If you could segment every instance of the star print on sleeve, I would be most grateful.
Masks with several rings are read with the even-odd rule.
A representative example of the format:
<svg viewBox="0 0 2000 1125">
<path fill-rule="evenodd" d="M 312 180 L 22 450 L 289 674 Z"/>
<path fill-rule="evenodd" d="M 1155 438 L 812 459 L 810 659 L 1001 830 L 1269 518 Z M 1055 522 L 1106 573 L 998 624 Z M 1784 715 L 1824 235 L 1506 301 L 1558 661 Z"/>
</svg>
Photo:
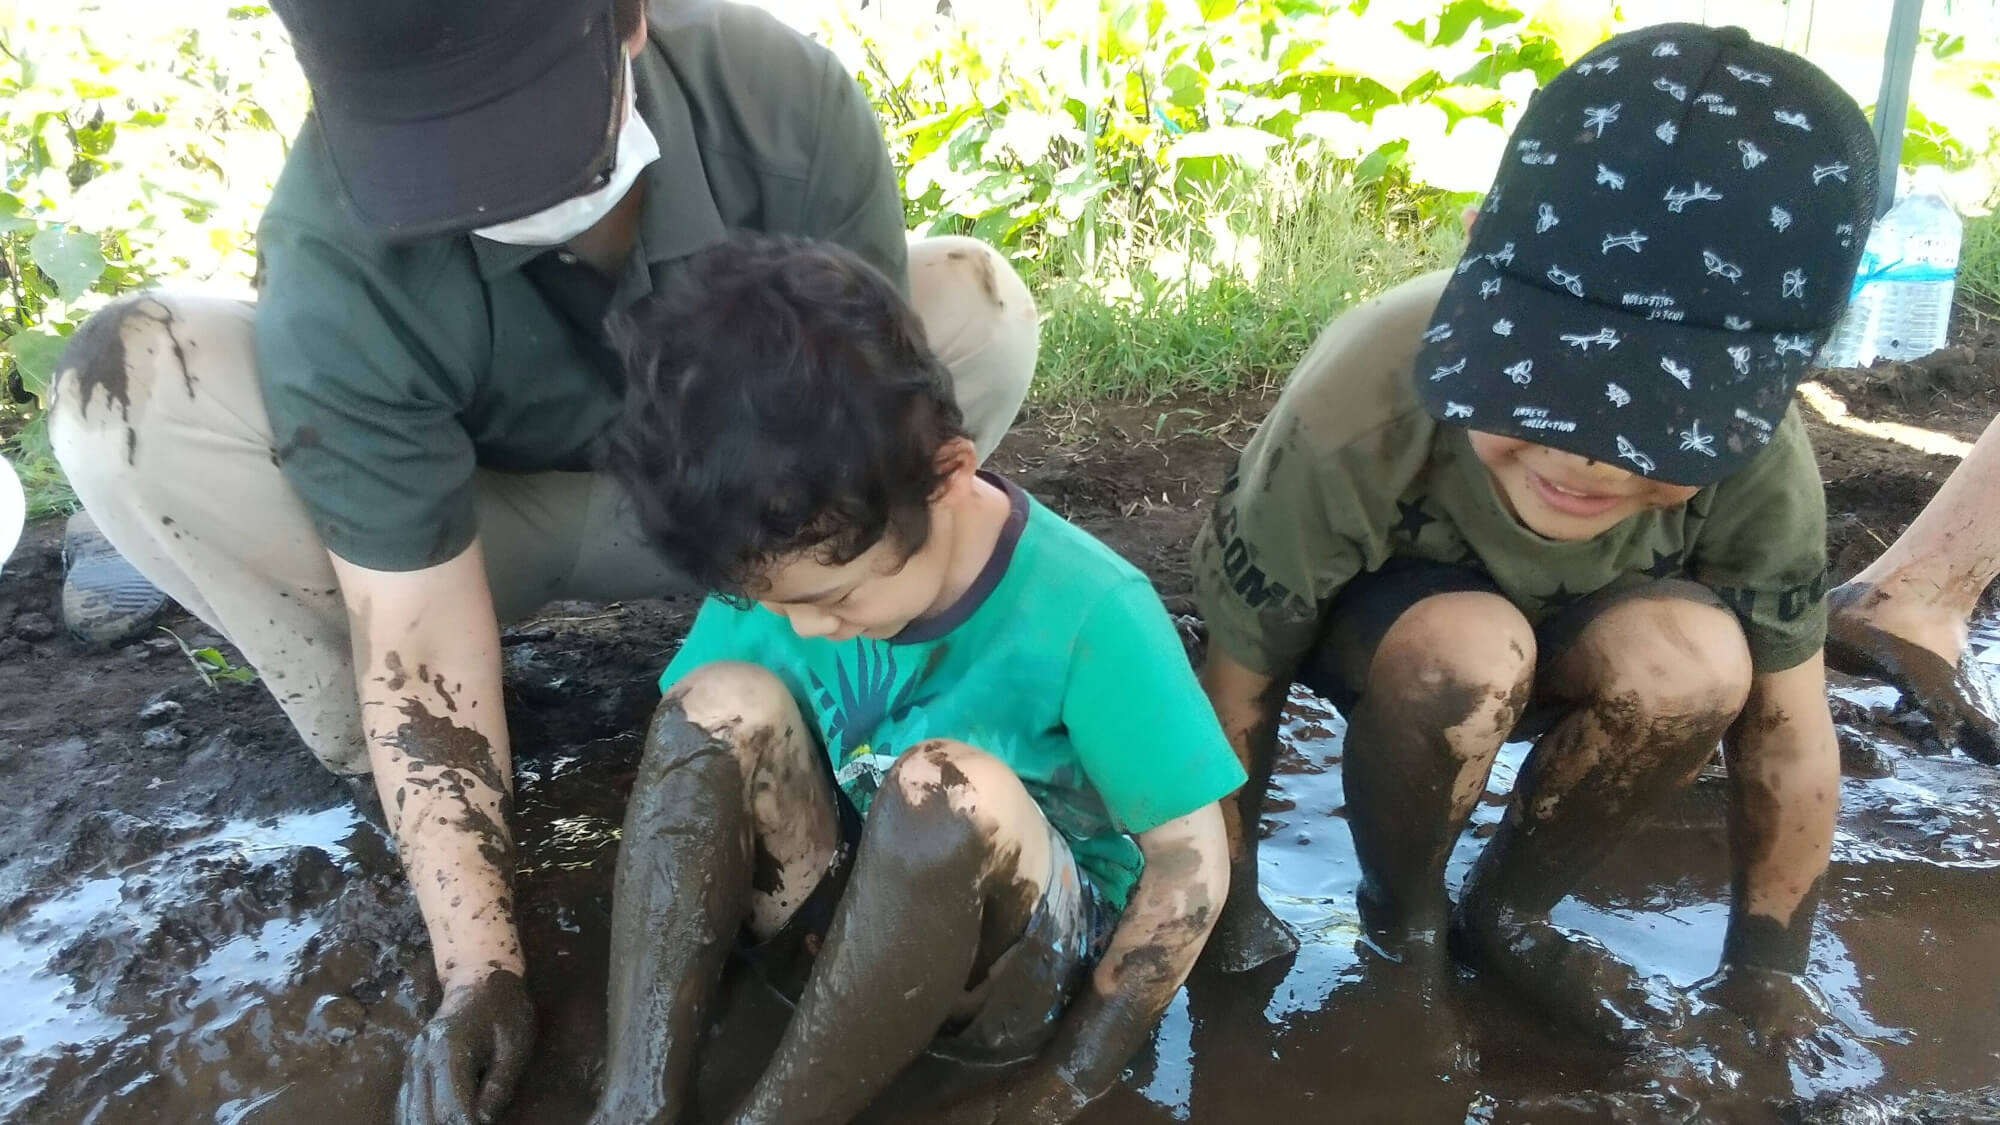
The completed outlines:
<svg viewBox="0 0 2000 1125">
<path fill-rule="evenodd" d="M 1419 497 L 1415 503 L 1407 503 L 1398 499 L 1397 506 L 1401 517 L 1392 529 L 1393 533 L 1407 536 L 1408 541 L 1414 543 L 1421 533 L 1422 529 L 1429 524 L 1436 522 L 1436 518 L 1424 511 L 1421 507 L 1426 497 Z"/>
<path fill-rule="evenodd" d="M 1683 554 L 1679 552 L 1670 553 L 1654 550 L 1652 565 L 1640 571 L 1655 580 L 1668 579 L 1682 572 Z"/>
<path fill-rule="evenodd" d="M 1565 583 L 1559 583 L 1555 590 L 1541 597 L 1544 608 L 1551 612 L 1558 612 L 1568 609 L 1583 599 L 1585 595 L 1569 591 Z"/>
</svg>

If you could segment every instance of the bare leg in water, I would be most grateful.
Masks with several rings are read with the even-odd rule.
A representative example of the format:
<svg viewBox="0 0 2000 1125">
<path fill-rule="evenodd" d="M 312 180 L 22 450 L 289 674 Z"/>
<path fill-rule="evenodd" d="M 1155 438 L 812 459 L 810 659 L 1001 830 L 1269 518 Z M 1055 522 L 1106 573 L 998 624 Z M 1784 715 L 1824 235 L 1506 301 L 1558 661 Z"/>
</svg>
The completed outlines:
<svg viewBox="0 0 2000 1125">
<path fill-rule="evenodd" d="M 1993 513 L 1993 497 L 2000 492 L 2000 417 L 1991 422 L 1969 454 L 1901 536 L 1866 569 L 1832 593 L 1827 653 L 1829 665 L 1848 671 L 1882 676 L 1906 691 L 1937 725 L 1941 738 L 1989 762 L 2000 762 L 2000 727 L 1959 667 L 1968 635 L 1968 622 L 1983 592 L 2000 571 L 2000 518 Z"/>
<path fill-rule="evenodd" d="M 1522 771 L 1503 823 L 1478 860 L 1463 892 L 1453 939 L 1474 968 L 1496 975 L 1558 1022 L 1618 1044 L 1637 1045 L 1682 1015 L 1678 999 L 1649 989 L 1637 973 L 1594 942 L 1551 925 L 1547 915 L 1629 831 L 1659 811 L 1706 763 L 1743 707 L 1751 687 L 1752 667 L 1741 627 L 1719 603 L 1640 595 L 1610 604 L 1583 629 L 1545 674 L 1538 688 L 1573 708 L 1537 744 Z"/>
<path fill-rule="evenodd" d="M 593 1121 L 599 1125 L 668 1125 L 679 1120 L 687 1105 L 696 1053 L 708 1024 L 708 1008 L 733 940 L 745 925 L 760 939 L 776 934 L 816 886 L 836 857 L 841 833 L 831 787 L 814 756 L 819 752 L 792 698 L 782 684 L 760 667 L 717 663 L 700 669 L 666 697 L 655 715 L 630 800 L 614 887 L 606 1091 Z"/>
<path fill-rule="evenodd" d="M 1536 663 L 1535 637 L 1524 616 L 1502 597 L 1484 592 L 1449 592 L 1424 598 L 1399 615 L 1375 648 L 1355 703 L 1351 706 L 1343 765 L 1348 819 L 1363 877 L 1358 893 L 1362 921 L 1375 955 L 1372 973 L 1431 1045 L 1425 1061 L 1455 1067 L 1462 1054 L 1455 1009 L 1445 991 L 1452 973 L 1446 941 L 1449 910 L 1444 879 L 1447 860 L 1485 786 L 1498 751 L 1519 718 L 1532 686 Z"/>
</svg>

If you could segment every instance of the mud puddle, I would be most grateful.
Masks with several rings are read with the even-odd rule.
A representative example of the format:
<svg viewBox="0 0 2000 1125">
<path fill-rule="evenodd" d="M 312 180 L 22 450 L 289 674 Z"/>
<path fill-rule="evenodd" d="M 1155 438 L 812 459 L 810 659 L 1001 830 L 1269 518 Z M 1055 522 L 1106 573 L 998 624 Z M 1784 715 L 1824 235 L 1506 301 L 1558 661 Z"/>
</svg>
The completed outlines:
<svg viewBox="0 0 2000 1125">
<path fill-rule="evenodd" d="M 415 909 L 380 833 L 345 804 L 256 820 L 107 814 L 86 854 L 48 857 L 0 912 L 0 1115 L 10 1123 L 295 1122 L 388 1120 L 403 1047 L 435 1000 Z M 1481 1063 L 1476 1081 L 1442 1082 L 1410 1054 L 1394 1003 L 1369 991 L 1357 952 L 1356 869 L 1341 811 L 1341 718 L 1303 694 L 1293 700 L 1264 856 L 1265 891 L 1306 940 L 1291 965 L 1244 977 L 1196 976 L 1121 1089 L 1088 1119 L 1105 1125 L 1269 1120 L 1300 1113 L 1410 1122 L 1607 1120 L 1607 1093 L 1631 1121 L 1663 1119 L 1649 1074 L 1621 1075 L 1616 1060 L 1558 1036 L 1466 981 L 1462 998 Z M 1893 689 L 1841 680 L 1834 692 L 1848 742 L 1866 741 L 1876 777 L 1851 777 L 1811 973 L 1833 1003 L 1849 1047 L 1812 1074 L 1725 1069 L 1701 1094 L 1700 1120 L 1775 1120 L 1768 1098 L 1824 1104 L 1788 1110 L 1791 1121 L 1963 1120 L 2000 1072 L 2000 773 L 1957 757 L 1914 754 L 1920 733 L 1897 710 Z M 632 738 L 615 736 L 524 759 L 519 768 L 522 845 L 521 912 L 543 1026 L 538 1055 L 509 1120 L 560 1123 L 584 1118 L 601 1056 L 605 949 L 618 824 L 636 750 Z M 1556 919 L 1595 936 L 1644 970 L 1686 987 L 1713 971 L 1727 914 L 1721 787 L 1710 781 L 1615 856 Z M 1452 867 L 1456 881 L 1497 819 L 1526 745 L 1509 746 Z M 1987 670 L 2000 681 L 2000 631 L 1990 624 L 1979 636 Z M 1911 1095 L 1942 1091 L 1939 1111 L 1922 1117 Z"/>
</svg>

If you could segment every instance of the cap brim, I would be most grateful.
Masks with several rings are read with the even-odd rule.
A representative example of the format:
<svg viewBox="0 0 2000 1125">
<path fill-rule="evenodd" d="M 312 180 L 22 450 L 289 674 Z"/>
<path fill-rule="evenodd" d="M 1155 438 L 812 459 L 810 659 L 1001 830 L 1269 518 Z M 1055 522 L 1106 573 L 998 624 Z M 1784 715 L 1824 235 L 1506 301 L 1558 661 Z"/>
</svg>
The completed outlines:
<svg viewBox="0 0 2000 1125">
<path fill-rule="evenodd" d="M 1631 311 L 1603 306 L 1508 272 L 1476 253 L 1465 258 L 1445 289 L 1418 357 L 1416 379 L 1429 412 L 1441 421 L 1533 442 L 1618 466 L 1650 479 L 1682 485 L 1712 485 L 1739 470 L 1769 443 L 1823 336 L 1759 327 L 1711 326 L 1649 318 L 1643 295 L 1626 295 L 1642 303 Z"/>
<path fill-rule="evenodd" d="M 622 49 L 610 20 L 598 20 L 591 33 L 547 70 L 522 82 L 494 100 L 445 116 L 395 121 L 369 120 L 344 111 L 340 102 L 318 102 L 313 109 L 343 190 L 360 218 L 395 239 L 412 239 L 463 232 L 520 218 L 580 194 L 602 182 L 615 152 L 619 123 L 615 109 L 621 95 Z"/>
</svg>

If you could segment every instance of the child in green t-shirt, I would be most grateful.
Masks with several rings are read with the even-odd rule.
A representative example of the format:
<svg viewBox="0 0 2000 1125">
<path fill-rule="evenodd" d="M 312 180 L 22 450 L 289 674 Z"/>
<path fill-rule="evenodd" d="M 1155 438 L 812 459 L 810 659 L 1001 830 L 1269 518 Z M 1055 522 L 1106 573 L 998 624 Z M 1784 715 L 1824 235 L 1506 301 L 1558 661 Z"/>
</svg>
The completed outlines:
<svg viewBox="0 0 2000 1125">
<path fill-rule="evenodd" d="M 1563 1020 L 1630 1043 L 1680 1008 L 1587 940 L 1552 926 L 1548 915 L 1630 827 L 1660 809 L 1724 744 L 1731 777 L 1734 896 L 1721 970 L 1702 994 L 1781 1035 L 1810 1023 L 1818 1000 L 1800 977 L 1834 829 L 1840 775 L 1822 668 L 1825 514 L 1820 480 L 1792 394 L 1839 315 L 1874 211 L 1874 157 L 1868 124 L 1854 103 L 1810 63 L 1731 30 L 1667 24 L 1621 36 L 1586 54 L 1529 103 L 1457 268 L 1414 280 L 1338 319 L 1301 363 L 1229 481 L 1194 549 L 1198 596 L 1211 633 L 1203 683 L 1252 774 L 1240 816 L 1255 825 L 1279 710 L 1294 681 L 1318 690 L 1346 714 L 1345 804 L 1362 872 L 1359 907 L 1374 944 L 1433 1006 L 1450 975 L 1447 938 L 1468 963 Z M 1232 825 L 1238 865 L 1216 948 L 1226 966 L 1245 967 L 1284 953 L 1295 943 L 1255 895 L 1255 832 Z M 1464 884 L 1454 916 L 1444 881 L 1447 860 L 1506 739 L 1535 739 L 1504 818 Z"/>
<path fill-rule="evenodd" d="M 608 1082 L 598 1122 L 678 1120 L 717 975 L 739 930 L 771 949 L 817 949 L 785 1038 L 730 1122 L 847 1122 L 925 1050 L 988 1063 L 1030 1062 L 955 1120 L 1065 1122 L 1111 1085 L 1192 967 L 1227 891 L 1227 842 L 1219 803 L 1244 777 L 1148 580 L 1107 549 L 980 465 L 947 379 L 898 290 L 855 256 L 834 246 L 746 236 L 696 256 L 680 282 L 621 328 L 630 398 L 609 458 L 651 540 L 698 585 L 716 592 L 668 669 L 631 800 L 616 878 Z"/>
</svg>

